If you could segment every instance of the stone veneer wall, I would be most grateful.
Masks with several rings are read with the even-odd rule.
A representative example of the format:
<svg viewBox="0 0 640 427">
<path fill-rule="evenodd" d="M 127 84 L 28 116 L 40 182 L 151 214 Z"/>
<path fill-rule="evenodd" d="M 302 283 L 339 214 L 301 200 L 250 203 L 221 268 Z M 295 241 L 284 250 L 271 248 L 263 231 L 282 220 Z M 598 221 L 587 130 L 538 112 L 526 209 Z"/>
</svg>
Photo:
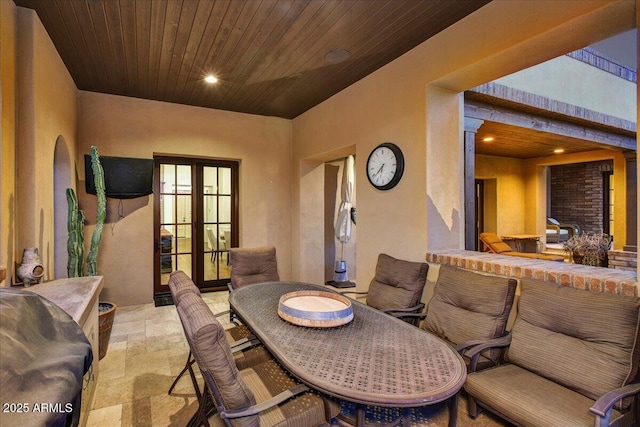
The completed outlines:
<svg viewBox="0 0 640 427">
<path fill-rule="evenodd" d="M 426 262 L 449 265 L 466 269 L 518 278 L 527 277 L 560 284 L 564 286 L 587 290 L 631 296 L 640 296 L 640 286 L 637 279 L 637 272 L 619 269 L 593 267 L 563 262 L 546 261 L 487 253 L 461 250 L 449 250 L 426 254 Z"/>
<path fill-rule="evenodd" d="M 629 271 L 637 271 L 638 263 L 638 253 L 636 252 L 616 250 L 612 250 L 608 252 L 608 264 L 609 268 L 611 268 Z"/>
</svg>

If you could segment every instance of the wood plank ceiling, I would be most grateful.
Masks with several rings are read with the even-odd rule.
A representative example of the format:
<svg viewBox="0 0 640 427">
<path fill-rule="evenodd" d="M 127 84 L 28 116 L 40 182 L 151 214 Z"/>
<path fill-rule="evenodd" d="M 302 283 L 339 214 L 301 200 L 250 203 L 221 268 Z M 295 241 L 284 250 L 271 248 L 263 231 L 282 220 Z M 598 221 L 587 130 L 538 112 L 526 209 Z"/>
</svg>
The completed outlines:
<svg viewBox="0 0 640 427">
<path fill-rule="evenodd" d="M 391 61 L 484 5 L 491 0 L 14 0 L 16 5 L 35 10 L 79 89 L 96 92 L 291 119 L 299 115 Z M 477 134 L 477 153 L 520 158 L 546 157 L 558 146 L 565 147 L 568 153 L 603 148 L 596 144 L 533 130 L 487 122 Z M 207 74 L 214 74 L 220 81 L 210 86 L 202 81 Z M 330 55 L 339 56 L 343 49 L 351 54 L 342 62 L 333 61 Z M 481 141 L 484 136 L 495 136 L 495 142 L 488 144 Z"/>
<path fill-rule="evenodd" d="M 292 119 L 374 71 L 489 2 L 483 0 L 152 0 L 14 0 L 16 5 L 35 10 L 79 89 L 97 92 Z M 326 54 L 338 48 L 351 53 L 345 61 L 336 63 L 327 59 Z M 216 85 L 204 85 L 203 78 L 211 72 L 220 80 Z"/>
</svg>

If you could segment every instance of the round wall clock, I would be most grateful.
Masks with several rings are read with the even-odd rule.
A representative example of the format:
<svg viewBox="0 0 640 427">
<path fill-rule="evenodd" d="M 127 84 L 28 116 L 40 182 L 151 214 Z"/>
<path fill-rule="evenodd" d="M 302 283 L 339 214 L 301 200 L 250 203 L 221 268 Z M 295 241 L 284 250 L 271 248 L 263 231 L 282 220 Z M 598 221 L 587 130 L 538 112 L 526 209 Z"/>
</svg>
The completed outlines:
<svg viewBox="0 0 640 427">
<path fill-rule="evenodd" d="M 396 186 L 402 177 L 404 170 L 404 158 L 401 149 L 396 145 L 388 141 L 377 146 L 370 154 L 367 160 L 366 166 L 367 172 L 367 176 L 371 184 L 376 188 L 380 190 L 388 190 Z"/>
</svg>

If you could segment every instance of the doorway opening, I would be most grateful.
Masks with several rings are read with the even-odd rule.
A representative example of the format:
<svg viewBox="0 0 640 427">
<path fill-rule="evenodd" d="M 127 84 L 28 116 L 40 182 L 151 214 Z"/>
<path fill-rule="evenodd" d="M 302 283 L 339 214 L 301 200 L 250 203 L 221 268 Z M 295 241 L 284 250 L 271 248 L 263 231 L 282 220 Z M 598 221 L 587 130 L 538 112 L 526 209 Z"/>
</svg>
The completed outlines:
<svg viewBox="0 0 640 427">
<path fill-rule="evenodd" d="M 154 216 L 154 298 L 156 306 L 172 304 L 168 284 L 169 278 L 172 272 L 180 270 L 186 273 L 203 292 L 225 290 L 230 277 L 229 248 L 238 246 L 238 181 L 238 162 L 210 159 L 155 156 L 154 190 L 155 197 Z"/>
</svg>

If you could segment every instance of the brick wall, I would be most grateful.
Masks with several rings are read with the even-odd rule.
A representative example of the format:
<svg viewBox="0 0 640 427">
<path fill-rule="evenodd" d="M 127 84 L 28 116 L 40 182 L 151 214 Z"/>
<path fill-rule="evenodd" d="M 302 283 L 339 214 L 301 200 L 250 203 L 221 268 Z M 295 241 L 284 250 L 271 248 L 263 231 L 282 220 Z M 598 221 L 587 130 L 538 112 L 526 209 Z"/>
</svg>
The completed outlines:
<svg viewBox="0 0 640 427">
<path fill-rule="evenodd" d="M 554 166 L 550 167 L 550 216 L 563 223 L 578 224 L 583 232 L 592 233 L 599 233 L 603 227 L 603 172 L 613 170 L 613 160 Z"/>
<path fill-rule="evenodd" d="M 564 286 L 591 291 L 633 296 L 640 296 L 640 287 L 636 271 L 588 266 L 563 262 L 546 261 L 534 259 L 479 252 L 460 250 L 444 250 L 426 253 L 426 262 L 450 265 L 457 267 L 516 278 L 527 277 L 559 284 Z"/>
<path fill-rule="evenodd" d="M 608 264 L 609 268 L 613 268 L 622 270 L 633 271 L 637 271 L 638 261 L 638 253 L 636 252 L 624 251 L 616 250 L 612 250 L 608 252 Z"/>
</svg>

